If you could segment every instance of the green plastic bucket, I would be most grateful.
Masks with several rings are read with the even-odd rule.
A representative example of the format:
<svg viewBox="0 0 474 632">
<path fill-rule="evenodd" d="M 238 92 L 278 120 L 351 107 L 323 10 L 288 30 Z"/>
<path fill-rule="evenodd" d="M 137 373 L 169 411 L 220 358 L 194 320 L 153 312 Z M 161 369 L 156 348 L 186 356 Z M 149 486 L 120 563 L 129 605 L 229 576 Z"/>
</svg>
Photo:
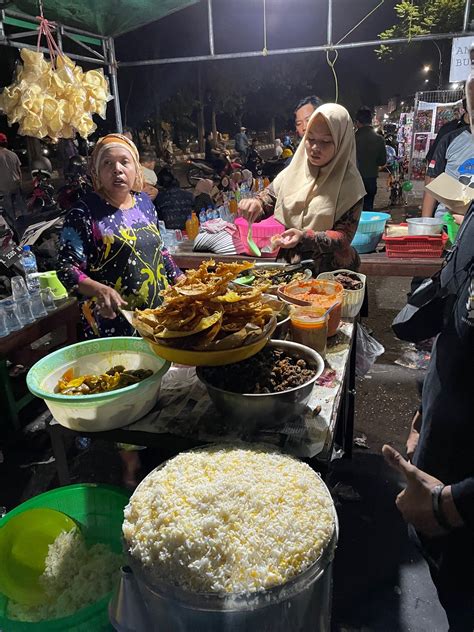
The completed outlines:
<svg viewBox="0 0 474 632">
<path fill-rule="evenodd" d="M 122 553 L 122 534 L 123 510 L 129 499 L 129 494 L 125 491 L 109 485 L 79 484 L 55 489 L 37 496 L 23 503 L 8 513 L 0 522 L 0 529 L 4 527 L 11 518 L 27 510 L 35 508 L 48 508 L 61 511 L 76 521 L 80 527 L 88 545 L 103 543 L 116 553 Z M 106 595 L 95 603 L 82 609 L 70 616 L 58 619 L 32 623 L 23 622 L 9 619 L 6 614 L 8 599 L 0 592 L 0 628 L 1 632 L 18 631 L 48 632 L 53 631 L 100 632 L 113 629 L 110 625 L 108 615 L 108 606 L 112 593 Z"/>
</svg>

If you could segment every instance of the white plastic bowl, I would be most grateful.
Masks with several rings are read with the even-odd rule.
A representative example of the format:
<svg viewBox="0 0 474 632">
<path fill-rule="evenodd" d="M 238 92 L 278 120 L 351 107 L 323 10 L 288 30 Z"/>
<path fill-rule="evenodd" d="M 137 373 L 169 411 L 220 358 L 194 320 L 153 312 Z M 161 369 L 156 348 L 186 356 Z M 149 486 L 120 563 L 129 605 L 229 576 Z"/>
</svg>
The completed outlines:
<svg viewBox="0 0 474 632">
<path fill-rule="evenodd" d="M 443 223 L 442 219 L 431 217 L 419 217 L 417 218 L 409 218 L 406 220 L 408 225 L 408 235 L 414 236 L 415 235 L 438 235 L 442 233 L 443 227 Z"/>
<path fill-rule="evenodd" d="M 76 431 L 91 432 L 105 431 L 125 426 L 139 419 L 149 412 L 157 402 L 162 376 L 169 370 L 170 363 L 155 355 L 144 340 L 134 337 L 116 337 L 85 341 L 69 346 L 54 352 L 37 362 L 28 372 L 27 383 L 29 390 L 35 395 L 43 399 L 57 422 L 66 427 Z M 70 396 L 53 392 L 59 379 L 69 368 L 73 368 L 76 376 L 89 373 L 101 374 L 115 365 L 122 365 L 129 369 L 152 369 L 153 375 L 136 384 L 102 394 Z"/>
<path fill-rule="evenodd" d="M 349 290 L 344 288 L 344 293 L 341 317 L 344 318 L 353 318 L 357 316 L 362 306 L 365 293 L 366 277 L 364 274 L 345 269 L 340 269 L 332 271 L 320 273 L 317 278 L 336 281 L 335 275 L 339 273 L 348 273 L 356 275 L 360 279 L 363 284 L 362 288 L 358 290 Z"/>
</svg>

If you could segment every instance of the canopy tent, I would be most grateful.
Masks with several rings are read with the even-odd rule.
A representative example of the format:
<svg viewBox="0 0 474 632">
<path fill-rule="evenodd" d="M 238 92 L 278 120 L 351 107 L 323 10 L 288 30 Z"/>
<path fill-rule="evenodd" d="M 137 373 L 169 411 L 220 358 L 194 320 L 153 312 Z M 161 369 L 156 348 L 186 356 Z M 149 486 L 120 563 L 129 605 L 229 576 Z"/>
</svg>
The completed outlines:
<svg viewBox="0 0 474 632">
<path fill-rule="evenodd" d="M 38 21 L 38 4 L 42 5 L 45 17 L 57 23 L 57 40 L 61 49 L 63 36 L 70 38 L 88 52 L 88 56 L 68 53 L 72 59 L 108 66 L 114 103 L 117 128 L 121 132 L 122 126 L 117 77 L 118 64 L 115 55 L 114 37 L 123 34 L 160 19 L 174 12 L 195 4 L 200 0 L 14 0 L 14 4 L 7 3 L 8 8 L 0 13 L 0 44 L 37 49 L 34 45 L 24 43 L 18 38 L 36 35 L 35 30 L 9 35 L 5 33 L 4 26 L 9 24 L 24 29 L 37 28 L 30 20 Z M 264 29 L 262 50 L 220 54 L 215 51 L 214 40 L 213 0 L 203 0 L 207 5 L 209 49 L 208 54 L 169 58 L 147 59 L 123 62 L 122 66 L 141 66 L 255 57 L 270 55 L 282 55 L 324 51 L 336 55 L 330 65 L 334 64 L 339 49 L 380 45 L 380 40 L 348 42 L 343 41 L 382 4 L 383 0 L 341 38 L 335 42 L 333 38 L 333 0 L 327 0 L 327 41 L 318 45 L 298 48 L 285 48 L 267 49 L 266 0 L 262 0 Z M 465 6 L 462 32 L 424 35 L 388 39 L 383 41 L 386 46 L 427 40 L 451 39 L 469 32 L 472 0 L 464 0 Z"/>
<path fill-rule="evenodd" d="M 115 37 L 162 18 L 197 2 L 198 0 L 59 0 L 43 0 L 43 9 L 45 17 L 52 21 L 56 21 L 67 26 L 86 30 L 90 32 L 109 37 Z M 8 9 L 21 11 L 32 16 L 38 15 L 38 0 L 14 0 L 13 5 L 9 5 Z"/>
</svg>

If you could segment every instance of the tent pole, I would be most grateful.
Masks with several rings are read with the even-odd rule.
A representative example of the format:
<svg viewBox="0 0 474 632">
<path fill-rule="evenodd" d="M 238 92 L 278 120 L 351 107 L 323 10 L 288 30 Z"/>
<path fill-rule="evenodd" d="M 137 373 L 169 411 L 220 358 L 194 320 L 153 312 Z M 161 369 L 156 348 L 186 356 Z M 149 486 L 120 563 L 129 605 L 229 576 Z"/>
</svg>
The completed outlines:
<svg viewBox="0 0 474 632">
<path fill-rule="evenodd" d="M 386 40 L 377 40 L 336 44 L 329 46 L 327 44 L 315 46 L 281 49 L 272 49 L 267 51 L 267 55 L 299 54 L 303 53 L 322 52 L 329 50 L 341 50 L 368 47 L 375 47 L 381 44 L 390 45 L 410 43 L 414 43 L 420 41 L 445 40 L 463 36 L 463 33 L 446 33 L 442 34 L 432 34 L 417 36 L 411 38 L 393 38 Z M 119 64 L 124 67 L 144 66 L 166 64 L 205 61 L 259 57 L 264 56 L 261 50 L 259 51 L 254 51 L 235 53 L 215 54 L 214 56 L 208 55 L 143 60 L 124 62 Z"/>
<path fill-rule="evenodd" d="M 207 0 L 208 12 L 208 28 L 209 42 L 209 46 L 210 56 L 214 56 L 215 52 L 214 45 L 214 38 L 213 17 L 212 0 Z"/>
<path fill-rule="evenodd" d="M 113 38 L 108 38 L 107 44 L 109 63 L 109 69 L 111 80 L 111 91 L 114 98 L 114 105 L 116 124 L 117 132 L 122 134 L 123 130 L 120 103 L 117 76 L 117 63 L 115 55 L 115 47 Z"/>
<path fill-rule="evenodd" d="M 466 32 L 469 30 L 469 26 L 471 10 L 471 0 L 466 0 L 464 14 L 463 27 L 463 31 Z"/>
<path fill-rule="evenodd" d="M 420 99 L 420 96 L 424 93 L 417 92 L 415 95 L 414 111 L 413 120 L 411 141 L 409 157 L 408 180 L 411 181 L 413 169 L 413 157 L 415 137 L 415 128 Z"/>
</svg>

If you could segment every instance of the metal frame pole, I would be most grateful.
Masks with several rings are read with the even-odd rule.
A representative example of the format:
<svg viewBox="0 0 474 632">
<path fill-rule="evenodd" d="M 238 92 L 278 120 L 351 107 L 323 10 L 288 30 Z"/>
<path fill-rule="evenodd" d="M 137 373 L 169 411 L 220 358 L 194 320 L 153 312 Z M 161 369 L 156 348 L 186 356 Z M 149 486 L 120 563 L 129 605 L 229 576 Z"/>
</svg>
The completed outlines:
<svg viewBox="0 0 474 632">
<path fill-rule="evenodd" d="M 109 70 L 111 78 L 111 91 L 114 98 L 114 107 L 116 123 L 118 133 L 123 133 L 123 126 L 120 105 L 120 101 L 117 76 L 117 63 L 115 55 L 115 47 L 113 38 L 108 38 L 107 43 L 109 62 Z"/>
<path fill-rule="evenodd" d="M 420 98 L 423 93 L 416 92 L 415 96 L 414 107 L 413 123 L 412 128 L 412 134 L 410 147 L 409 162 L 408 176 L 408 180 L 411 180 L 412 176 L 413 166 L 412 164 L 413 160 L 413 156 L 415 137 L 415 130 L 416 120 Z"/>
<path fill-rule="evenodd" d="M 327 30 L 327 45 L 328 47 L 332 47 L 333 29 L 333 0 L 328 0 L 328 7 Z"/>
<path fill-rule="evenodd" d="M 413 37 L 411 39 L 407 38 L 394 38 L 386 40 L 377 40 L 336 44 L 329 46 L 327 44 L 315 46 L 281 49 L 272 49 L 267 51 L 267 55 L 300 54 L 300 53 L 321 52 L 329 50 L 340 50 L 367 47 L 375 47 L 382 44 L 387 45 L 414 43 L 418 41 L 423 41 L 444 40 L 465 35 L 465 33 L 458 32 L 456 33 L 432 34 Z M 264 53 L 260 50 L 238 53 L 232 53 L 209 55 L 192 56 L 122 62 L 119 64 L 123 67 L 143 66 L 204 61 L 234 59 L 258 57 L 262 57 Z"/>
<path fill-rule="evenodd" d="M 214 36 L 213 19 L 213 15 L 212 0 L 207 0 L 208 14 L 208 26 L 209 46 L 210 56 L 214 56 L 215 52 L 214 43 Z"/>
<path fill-rule="evenodd" d="M 464 12 L 463 29 L 464 32 L 467 32 L 468 30 L 470 20 L 471 8 L 471 0 L 466 0 L 465 8 Z"/>
</svg>

